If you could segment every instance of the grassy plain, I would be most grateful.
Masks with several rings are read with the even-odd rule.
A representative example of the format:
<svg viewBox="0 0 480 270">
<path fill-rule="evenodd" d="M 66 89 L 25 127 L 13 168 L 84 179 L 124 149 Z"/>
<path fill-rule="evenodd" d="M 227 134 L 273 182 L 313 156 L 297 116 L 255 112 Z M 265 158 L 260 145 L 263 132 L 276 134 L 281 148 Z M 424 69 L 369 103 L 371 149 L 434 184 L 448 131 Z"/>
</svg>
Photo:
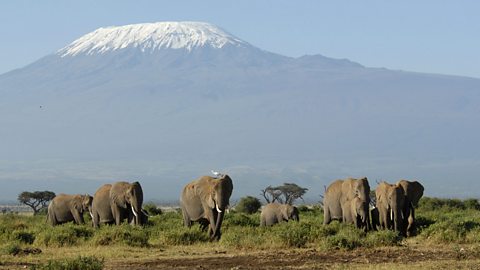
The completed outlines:
<svg viewBox="0 0 480 270">
<path fill-rule="evenodd" d="M 0 216 L 0 269 L 102 269 L 131 269 L 323 269 L 480 269 L 480 213 L 478 205 L 470 201 L 440 200 L 425 198 L 417 212 L 419 230 L 416 236 L 405 239 L 390 231 L 382 231 L 365 233 L 350 226 L 336 222 L 323 227 L 321 210 L 302 208 L 300 222 L 289 222 L 266 228 L 259 227 L 259 214 L 229 213 L 226 217 L 222 228 L 223 234 L 220 242 L 210 242 L 197 225 L 189 229 L 182 226 L 181 214 L 173 212 L 151 217 L 148 227 L 140 228 L 127 225 L 117 226 L 104 226 L 97 230 L 88 225 L 78 225 L 68 224 L 52 227 L 45 223 L 45 216 L 22 216 L 13 214 Z"/>
</svg>

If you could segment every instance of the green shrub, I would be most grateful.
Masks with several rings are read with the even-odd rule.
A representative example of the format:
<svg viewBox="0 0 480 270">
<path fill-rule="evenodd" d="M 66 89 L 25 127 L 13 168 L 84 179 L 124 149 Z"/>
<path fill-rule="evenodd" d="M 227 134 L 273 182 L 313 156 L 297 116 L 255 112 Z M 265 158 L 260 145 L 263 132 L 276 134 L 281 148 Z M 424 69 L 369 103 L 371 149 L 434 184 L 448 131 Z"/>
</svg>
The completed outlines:
<svg viewBox="0 0 480 270">
<path fill-rule="evenodd" d="M 103 246 L 107 245 L 118 244 L 124 244 L 129 246 L 142 247 L 147 247 L 148 245 L 149 236 L 146 230 L 138 227 L 133 227 L 129 225 L 125 224 L 120 226 L 103 226 L 95 235 L 92 240 L 95 245 Z"/>
<path fill-rule="evenodd" d="M 93 256 L 86 256 L 84 257 L 80 256 L 74 259 L 52 260 L 49 261 L 45 264 L 35 265 L 30 268 L 32 270 L 100 270 L 104 268 L 104 259 L 99 259 Z"/>
<path fill-rule="evenodd" d="M 227 228 L 225 227 L 236 226 L 255 226 L 253 227 L 259 226 L 259 216 L 257 215 L 248 215 L 240 213 L 235 213 L 233 214 L 229 214 L 225 215 L 222 227 Z"/>
<path fill-rule="evenodd" d="M 33 233 L 24 231 L 14 231 L 12 235 L 14 239 L 26 244 L 31 244 L 33 243 L 35 239 L 35 235 Z"/>
<path fill-rule="evenodd" d="M 275 233 L 275 235 L 282 245 L 286 247 L 304 247 L 309 240 L 311 235 L 310 231 L 311 227 L 309 224 L 304 223 L 293 222 L 283 223 L 271 227 Z"/>
<path fill-rule="evenodd" d="M 352 226 L 342 226 L 341 230 L 339 230 L 337 234 L 326 237 L 324 243 L 323 241 L 324 248 L 329 249 L 342 249 L 351 250 L 355 248 L 364 246 L 364 238 L 366 234 L 362 230 L 355 228 Z"/>
<path fill-rule="evenodd" d="M 190 245 L 201 242 L 208 242 L 209 238 L 207 232 L 202 231 L 197 227 L 188 228 L 184 227 L 180 227 L 170 230 L 166 231 L 161 234 L 160 239 L 161 244 L 168 245 Z"/>
<path fill-rule="evenodd" d="M 249 196 L 241 198 L 239 202 L 235 208 L 236 211 L 239 212 L 247 214 L 252 214 L 256 212 L 260 209 L 261 205 L 261 203 L 258 198 L 252 197 L 253 196 Z"/>
<path fill-rule="evenodd" d="M 480 231 L 480 223 L 475 221 L 469 220 L 448 220 L 444 221 L 438 222 L 423 230 L 421 235 L 426 238 L 432 240 L 436 242 L 444 243 L 448 243 L 452 242 L 461 243 L 465 242 L 468 240 L 466 236 L 472 232 L 475 234 Z"/>
<path fill-rule="evenodd" d="M 15 255 L 22 251 L 22 250 L 18 244 L 16 243 L 11 243 L 4 247 L 4 253 L 10 255 Z"/>
<path fill-rule="evenodd" d="M 365 244 L 364 245 L 368 247 L 394 246 L 399 245 L 402 240 L 402 237 L 396 232 L 389 230 L 381 230 L 377 231 L 369 232 L 366 236 L 365 241 L 364 239 Z"/>
<path fill-rule="evenodd" d="M 60 226 L 50 227 L 49 229 L 41 231 L 35 241 L 46 246 L 71 246 L 76 245 L 79 241 L 83 240 L 87 240 L 93 236 L 93 228 L 71 224 L 58 225 Z"/>
<path fill-rule="evenodd" d="M 224 231 L 220 240 L 220 243 L 225 246 L 234 248 L 239 249 L 260 249 L 266 247 L 281 247 L 279 243 L 272 235 L 270 228 L 266 227 L 244 227 L 236 226 Z"/>
</svg>

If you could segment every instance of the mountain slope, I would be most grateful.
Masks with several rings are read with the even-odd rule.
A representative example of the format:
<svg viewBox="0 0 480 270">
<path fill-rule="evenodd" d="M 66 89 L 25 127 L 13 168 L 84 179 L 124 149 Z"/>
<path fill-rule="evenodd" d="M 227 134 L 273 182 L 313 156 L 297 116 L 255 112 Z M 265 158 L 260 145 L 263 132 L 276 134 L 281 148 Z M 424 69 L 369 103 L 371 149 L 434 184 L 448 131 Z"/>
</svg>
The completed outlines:
<svg viewBox="0 0 480 270">
<path fill-rule="evenodd" d="M 80 38 L 58 51 L 28 66 L 0 76 L 0 124 L 1 128 L 0 181 L 15 180 L 0 195 L 16 194 L 27 185 L 52 189 L 57 192 L 93 192 L 100 183 L 121 179 L 139 179 L 147 190 L 145 197 L 159 199 L 175 199 L 184 183 L 213 169 L 230 172 L 235 182 L 235 197 L 258 193 L 259 188 L 284 181 L 294 181 L 309 188 L 315 198 L 331 180 L 342 177 L 368 175 L 372 182 L 381 179 L 394 181 L 400 178 L 418 178 L 426 183 L 428 194 L 468 196 L 473 189 L 452 188 L 449 182 L 453 177 L 475 187 L 476 168 L 480 161 L 477 139 L 480 131 L 476 124 L 480 114 L 480 80 L 476 79 L 368 68 L 348 60 L 339 60 L 318 55 L 293 58 L 264 51 L 210 24 L 189 22 L 134 25 L 99 29 Z"/>
</svg>

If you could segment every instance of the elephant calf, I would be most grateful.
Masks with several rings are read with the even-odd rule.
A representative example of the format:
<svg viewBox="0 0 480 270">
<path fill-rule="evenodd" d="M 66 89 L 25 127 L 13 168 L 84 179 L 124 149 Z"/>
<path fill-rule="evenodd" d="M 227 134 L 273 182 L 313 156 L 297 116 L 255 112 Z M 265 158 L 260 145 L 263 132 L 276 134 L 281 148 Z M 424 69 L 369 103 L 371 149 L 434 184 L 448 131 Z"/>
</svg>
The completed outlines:
<svg viewBox="0 0 480 270">
<path fill-rule="evenodd" d="M 84 211 L 89 211 L 91 216 L 91 209 L 93 197 L 87 194 L 85 195 L 75 195 L 59 194 L 51 201 L 48 207 L 47 221 L 52 225 L 56 225 L 68 222 L 73 221 L 77 224 L 83 224 L 84 220 L 83 215 Z"/>
<path fill-rule="evenodd" d="M 363 229 L 366 231 L 370 228 L 369 219 L 369 204 L 357 196 L 350 200 L 346 202 L 343 209 L 342 208 L 343 214 L 343 222 L 348 223 L 353 223 L 358 228 Z"/>
<path fill-rule="evenodd" d="M 268 203 L 270 204 L 265 205 L 261 212 L 260 221 L 260 226 L 270 226 L 280 222 L 285 221 L 292 220 L 299 221 L 299 213 L 298 209 L 294 206 L 286 204 L 272 203 Z"/>
</svg>

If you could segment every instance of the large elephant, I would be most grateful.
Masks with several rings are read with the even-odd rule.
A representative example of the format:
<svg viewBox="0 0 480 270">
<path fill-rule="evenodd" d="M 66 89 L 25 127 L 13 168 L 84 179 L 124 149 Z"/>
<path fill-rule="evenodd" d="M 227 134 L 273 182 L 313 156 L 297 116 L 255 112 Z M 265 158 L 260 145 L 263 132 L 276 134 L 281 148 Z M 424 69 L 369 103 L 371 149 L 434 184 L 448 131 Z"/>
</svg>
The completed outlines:
<svg viewBox="0 0 480 270">
<path fill-rule="evenodd" d="M 379 215 L 379 219 L 380 227 L 384 229 L 393 229 L 405 236 L 405 217 L 404 213 L 405 201 L 405 196 L 402 187 L 398 185 L 394 184 L 389 184 L 383 181 L 378 186 L 375 191 L 376 195 L 376 206 L 378 209 Z"/>
<path fill-rule="evenodd" d="M 120 225 L 125 218 L 129 218 L 132 213 L 133 215 L 135 225 L 143 225 L 143 221 L 140 212 L 142 211 L 143 197 L 143 191 L 141 186 L 139 182 L 130 183 L 126 182 L 117 182 L 112 185 L 110 192 L 110 201 L 112 212 L 116 225 Z"/>
<path fill-rule="evenodd" d="M 231 179 L 228 175 L 222 175 L 218 178 L 207 176 L 203 176 L 198 179 L 191 182 L 184 187 L 181 195 L 180 202 L 184 223 L 185 226 L 190 227 L 195 220 L 203 224 L 209 224 L 209 228 L 208 230 L 211 240 L 219 240 L 221 236 L 220 228 L 223 220 L 225 210 L 229 204 L 229 200 L 233 190 L 233 183 Z"/>
<path fill-rule="evenodd" d="M 84 220 L 83 215 L 84 211 L 89 211 L 91 216 L 91 210 L 92 202 L 93 198 L 87 194 L 83 195 L 77 194 L 78 195 L 59 194 L 53 198 L 48 207 L 47 220 L 51 225 L 55 225 L 73 221 L 77 224 L 83 224 Z"/>
<path fill-rule="evenodd" d="M 357 228 L 364 229 L 366 232 L 369 228 L 369 204 L 365 200 L 359 199 L 361 198 L 357 196 L 352 199 L 346 202 L 342 210 L 343 212 L 343 222 L 349 223 L 353 223 Z"/>
<path fill-rule="evenodd" d="M 123 182 L 117 182 L 113 184 L 106 184 L 100 187 L 96 192 L 94 196 L 92 206 L 93 222 L 93 226 L 97 228 L 100 223 L 109 224 L 114 223 L 118 225 L 126 218 L 130 224 L 142 225 L 146 222 L 145 213 L 142 208 L 143 198 L 143 190 L 138 182 L 131 183 Z"/>
<path fill-rule="evenodd" d="M 402 187 L 405 197 L 406 201 L 405 202 L 404 212 L 404 216 L 407 217 L 407 226 L 406 230 L 407 236 L 414 234 L 416 229 L 415 222 L 415 207 L 417 207 L 420 199 L 423 195 L 424 189 L 423 185 L 417 181 L 413 181 L 401 180 L 395 184 Z"/>
<path fill-rule="evenodd" d="M 273 203 L 269 203 L 263 207 L 260 218 L 260 226 L 270 226 L 280 222 L 285 221 L 292 220 L 299 221 L 299 213 L 298 209 L 294 206 L 287 204 Z"/>
<path fill-rule="evenodd" d="M 337 180 L 330 184 L 325 193 L 323 201 L 324 213 L 324 224 L 329 224 L 334 219 L 342 221 L 344 218 L 343 209 L 351 207 L 349 200 L 350 201 L 357 197 L 363 202 L 369 205 L 370 201 L 370 188 L 367 177 L 364 177 L 359 179 L 349 178 L 345 180 Z M 368 230 L 370 227 L 370 219 L 368 214 L 367 216 L 366 224 Z"/>
</svg>

